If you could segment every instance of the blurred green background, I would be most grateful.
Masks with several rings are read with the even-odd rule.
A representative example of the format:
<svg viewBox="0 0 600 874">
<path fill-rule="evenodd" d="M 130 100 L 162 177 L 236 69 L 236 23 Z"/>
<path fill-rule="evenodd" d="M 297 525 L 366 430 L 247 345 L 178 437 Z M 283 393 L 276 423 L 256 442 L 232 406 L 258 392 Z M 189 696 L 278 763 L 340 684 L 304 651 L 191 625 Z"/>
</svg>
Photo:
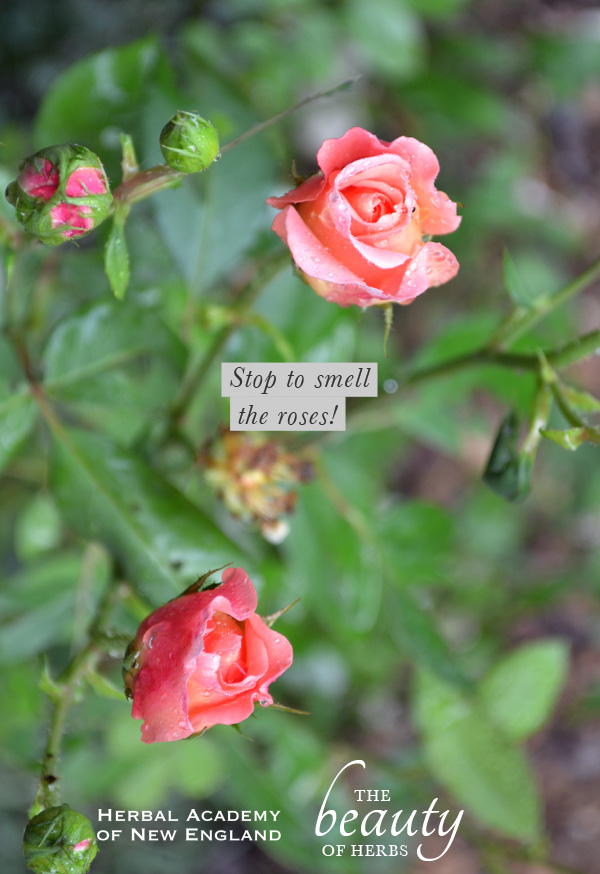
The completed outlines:
<svg viewBox="0 0 600 874">
<path fill-rule="evenodd" d="M 281 809 L 282 842 L 256 847 L 240 844 L 104 844 L 91 870 L 97 874 L 275 872 L 434 871 L 438 874 L 600 872 L 600 656 L 597 612 L 600 474 L 591 446 L 570 455 L 548 442 L 540 448 L 528 501 L 512 506 L 487 490 L 480 479 L 500 421 L 511 406 L 526 412 L 534 389 L 531 376 L 485 367 L 428 383 L 361 417 L 359 427 L 315 441 L 319 474 L 301 489 L 288 540 L 275 547 L 225 513 L 204 482 L 194 454 L 229 415 L 221 397 L 219 356 L 192 396 L 182 439 L 168 434 L 165 415 L 190 362 L 201 361 L 221 328 L 237 318 L 221 360 L 379 361 L 381 382 L 397 379 L 407 362 L 435 362 L 480 345 L 512 306 L 502 280 L 503 250 L 509 247 L 527 305 L 571 279 L 598 255 L 600 215 L 600 15 L 595 3 L 440 0 L 258 0 L 31 3 L 0 8 L 0 182 L 10 182 L 22 157 L 46 145 L 76 140 L 99 152 L 114 185 L 119 176 L 119 132 L 131 133 L 143 168 L 159 162 L 158 132 L 177 108 L 197 109 L 218 127 L 223 143 L 308 95 L 360 75 L 353 87 L 308 106 L 230 151 L 208 172 L 133 208 L 126 231 L 132 274 L 126 303 L 114 302 L 101 264 L 105 227 L 77 247 L 28 247 L 17 258 L 10 302 L 3 284 L 4 312 L 24 331 L 33 367 L 68 430 L 52 437 L 27 389 L 11 341 L 0 335 L 0 685 L 3 701 L 0 723 L 0 869 L 22 871 L 20 840 L 45 744 L 48 702 L 39 686 L 41 653 L 56 673 L 82 644 L 96 604 L 110 579 L 127 580 L 149 604 L 160 604 L 197 575 L 228 560 L 245 567 L 259 590 L 259 608 L 264 615 L 302 598 L 277 626 L 294 643 L 295 663 L 272 690 L 278 702 L 311 711 L 310 718 L 261 709 L 244 727 L 253 744 L 223 726 L 187 743 L 144 747 L 125 700 L 109 700 L 100 681 L 83 689 L 69 716 L 61 771 L 63 799 L 95 819 L 98 807 Z M 457 279 L 397 310 L 388 359 L 383 358 L 381 313 L 341 309 L 320 299 L 287 268 L 267 284 L 248 313 L 238 314 L 234 304 L 255 260 L 280 251 L 264 198 L 292 187 L 291 159 L 301 174 L 312 173 L 319 144 L 357 124 L 385 139 L 413 135 L 433 147 L 442 167 L 437 186 L 463 205 L 461 229 L 444 240 L 462 264 Z M 328 785 L 343 763 L 364 757 L 372 785 L 391 789 L 392 809 L 423 809 L 434 797 L 467 814 L 451 851 L 438 862 L 418 863 L 413 845 L 408 859 L 324 858 L 313 832 L 316 814 Z M 520 341 L 519 349 L 562 343 L 598 325 L 598 284 Z M 133 633 L 144 608 L 129 598 L 114 619 L 120 633 Z M 577 367 L 572 379 L 598 394 L 600 379 L 595 361 Z M 119 660 L 105 658 L 101 673 L 119 686 Z M 340 782 L 335 803 L 345 811 L 353 798 Z M 13 223 L 12 209 L 3 202 L 0 214 Z"/>
</svg>

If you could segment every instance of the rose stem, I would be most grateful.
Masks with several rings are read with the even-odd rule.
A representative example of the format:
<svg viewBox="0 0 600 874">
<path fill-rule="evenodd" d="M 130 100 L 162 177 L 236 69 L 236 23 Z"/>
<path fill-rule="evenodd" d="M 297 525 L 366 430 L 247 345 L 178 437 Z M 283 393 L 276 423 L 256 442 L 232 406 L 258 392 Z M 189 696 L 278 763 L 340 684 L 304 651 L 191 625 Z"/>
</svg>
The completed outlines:
<svg viewBox="0 0 600 874">
<path fill-rule="evenodd" d="M 177 185 L 187 174 L 176 171 L 165 165 L 158 165 L 147 170 L 137 172 L 119 184 L 113 191 L 114 202 L 111 212 L 119 204 L 131 204 L 144 199 L 160 191 Z M 303 99 L 291 107 L 263 122 L 257 123 L 233 140 L 221 147 L 220 154 L 222 155 L 247 139 L 255 135 L 310 103 L 319 99 L 328 97 L 342 90 L 350 88 L 362 76 L 356 76 L 326 91 L 311 95 Z"/>
<path fill-rule="evenodd" d="M 509 346 L 556 308 L 564 304 L 586 288 L 600 273 L 600 256 L 592 264 L 577 277 L 554 294 L 543 298 L 533 309 L 527 310 L 518 306 L 499 327 L 489 342 L 489 348 L 504 348 Z"/>
<path fill-rule="evenodd" d="M 57 805 L 60 801 L 58 766 L 62 738 L 64 731 L 66 719 L 77 686 L 85 676 L 93 670 L 106 647 L 106 634 L 104 629 L 108 621 L 118 594 L 116 587 L 109 584 L 89 629 L 89 640 L 85 647 L 73 657 L 56 681 L 56 693 L 51 696 L 54 700 L 54 704 L 47 743 L 41 769 L 39 786 L 31 813 L 33 815 L 45 808 Z"/>
<path fill-rule="evenodd" d="M 484 347 L 424 368 L 414 370 L 398 380 L 400 388 L 408 388 L 476 366 L 498 366 L 519 371 L 536 372 L 539 368 L 539 360 L 537 355 L 502 352 Z M 393 408 L 396 395 L 365 401 L 347 412 L 347 431 L 363 430 L 368 431 L 397 424 Z M 595 353 L 600 346 L 600 330 L 595 330 L 564 345 L 548 350 L 544 354 L 549 364 L 555 369 L 563 369 Z M 332 437 L 331 432 L 324 432 L 308 442 L 312 445 Z"/>
</svg>

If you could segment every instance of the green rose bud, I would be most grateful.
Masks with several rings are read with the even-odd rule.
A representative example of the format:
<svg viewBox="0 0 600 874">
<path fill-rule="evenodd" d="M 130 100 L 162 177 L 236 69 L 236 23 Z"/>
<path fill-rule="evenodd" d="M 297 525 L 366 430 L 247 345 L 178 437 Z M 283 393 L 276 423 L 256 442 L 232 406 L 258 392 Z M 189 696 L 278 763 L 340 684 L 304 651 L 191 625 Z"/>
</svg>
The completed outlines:
<svg viewBox="0 0 600 874">
<path fill-rule="evenodd" d="M 162 130 L 160 136 L 160 145 L 163 156 L 167 165 L 173 169 L 183 173 L 195 173 L 205 169 L 219 157 L 219 144 L 218 133 L 211 123 L 196 113 L 179 110 L 171 119 Z"/>
<path fill-rule="evenodd" d="M 29 821 L 24 834 L 23 843 L 24 855 L 27 866 L 37 874 L 85 874 L 98 850 L 94 831 L 90 821 L 80 813 L 63 804 L 55 807 L 47 808 Z"/>
<path fill-rule="evenodd" d="M 66 803 L 62 805 L 45 809 L 29 822 L 25 831 L 23 842 L 25 860 L 29 868 L 38 874 L 85 874 L 97 852 L 97 846 L 94 832 L 91 823 L 86 817 L 70 808 Z"/>
<path fill-rule="evenodd" d="M 112 197 L 105 172 L 99 158 L 87 148 L 76 145 L 60 145 L 46 148 L 23 160 L 19 168 L 19 176 L 6 189 L 6 198 L 15 208 L 18 220 L 27 231 L 35 235 L 48 245 L 58 245 L 68 240 L 75 240 L 87 235 L 107 217 L 112 203 Z"/>
</svg>

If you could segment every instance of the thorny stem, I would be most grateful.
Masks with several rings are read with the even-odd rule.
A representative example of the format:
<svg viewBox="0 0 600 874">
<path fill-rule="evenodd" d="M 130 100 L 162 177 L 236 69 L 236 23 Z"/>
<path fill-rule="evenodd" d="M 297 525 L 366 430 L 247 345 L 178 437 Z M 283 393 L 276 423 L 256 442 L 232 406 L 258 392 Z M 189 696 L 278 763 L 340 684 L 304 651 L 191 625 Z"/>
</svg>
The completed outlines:
<svg viewBox="0 0 600 874">
<path fill-rule="evenodd" d="M 137 172 L 130 175 L 113 191 L 114 204 L 111 211 L 123 204 L 130 205 L 146 198 L 162 190 L 178 185 L 183 178 L 188 175 L 172 169 L 166 165 L 158 165 L 147 170 Z M 310 103 L 319 99 L 328 97 L 342 90 L 350 88 L 361 77 L 357 76 L 342 83 L 329 90 L 308 96 L 286 110 L 263 122 L 254 125 L 238 137 L 221 147 L 220 155 L 224 154 L 245 140 L 255 135 Z"/>
<path fill-rule="evenodd" d="M 399 388 L 408 388 L 428 382 L 436 378 L 446 376 L 478 366 L 497 366 L 519 371 L 536 373 L 539 369 L 539 357 L 534 354 L 523 354 L 498 351 L 487 347 L 482 347 L 465 354 L 431 365 L 414 370 L 399 378 Z M 600 346 L 600 330 L 596 330 L 562 346 L 546 351 L 544 355 L 550 365 L 556 369 L 563 369 L 595 353 Z M 366 402 L 357 406 L 347 414 L 347 424 L 353 428 L 372 430 L 385 424 L 389 420 L 390 425 L 394 424 L 393 411 L 394 396 L 388 396 L 370 403 Z"/>
<path fill-rule="evenodd" d="M 562 305 L 574 297 L 588 286 L 600 273 L 600 256 L 591 265 L 578 276 L 553 295 L 545 296 L 533 309 L 516 308 L 494 334 L 490 342 L 490 348 L 502 349 L 508 347 L 556 308 Z"/>
<path fill-rule="evenodd" d="M 62 739 L 66 720 L 77 686 L 86 675 L 93 671 L 101 655 L 105 651 L 107 642 L 112 640 L 105 630 L 115 601 L 119 594 L 118 587 L 114 583 L 107 588 L 88 631 L 89 640 L 85 647 L 77 653 L 54 683 L 51 695 L 54 701 L 47 743 L 41 768 L 39 785 L 31 812 L 32 817 L 43 809 L 60 804 L 58 764 Z M 31 391 L 50 427 L 61 432 L 62 427 L 37 380 L 25 343 L 19 335 L 10 331 L 9 336 L 13 343 Z"/>
<path fill-rule="evenodd" d="M 77 686 L 86 675 L 94 669 L 105 648 L 106 633 L 105 628 L 118 594 L 117 587 L 109 586 L 97 610 L 96 616 L 89 629 L 89 640 L 86 646 L 74 656 L 56 681 L 57 692 L 52 713 L 48 738 L 41 769 L 39 785 L 32 811 L 32 815 L 48 807 L 54 806 L 60 803 L 58 763 L 66 719 Z"/>
<path fill-rule="evenodd" d="M 589 423 L 577 413 L 569 403 L 563 392 L 560 384 L 557 379 L 549 385 L 558 407 L 565 419 L 571 426 L 579 428 L 589 428 Z"/>
<path fill-rule="evenodd" d="M 293 113 L 310 103 L 322 98 L 328 97 L 342 90 L 348 89 L 357 81 L 362 77 L 356 76 L 324 92 L 320 92 L 316 94 L 306 97 L 291 107 L 283 111 L 264 122 L 255 124 L 250 129 L 222 147 L 220 151 L 223 154 L 243 141 Z"/>
<path fill-rule="evenodd" d="M 120 205 L 126 204 L 130 205 L 151 196 L 160 191 L 177 185 L 187 175 L 171 169 L 166 165 L 158 165 L 152 168 L 135 173 L 122 182 L 113 191 L 113 211 Z"/>
</svg>

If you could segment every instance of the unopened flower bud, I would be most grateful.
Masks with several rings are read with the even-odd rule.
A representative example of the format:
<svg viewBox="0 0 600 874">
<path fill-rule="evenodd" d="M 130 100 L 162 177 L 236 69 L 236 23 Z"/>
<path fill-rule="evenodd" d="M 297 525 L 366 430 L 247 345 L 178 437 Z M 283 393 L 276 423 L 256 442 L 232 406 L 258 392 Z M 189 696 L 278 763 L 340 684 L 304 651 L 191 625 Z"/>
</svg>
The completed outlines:
<svg viewBox="0 0 600 874">
<path fill-rule="evenodd" d="M 86 874 L 98 850 L 94 831 L 90 821 L 80 813 L 63 804 L 59 806 L 47 808 L 30 820 L 24 833 L 23 846 L 25 861 L 30 870 L 39 874 Z"/>
<path fill-rule="evenodd" d="M 10 183 L 6 191 L 7 200 L 15 207 L 17 218 L 23 227 L 49 245 L 58 245 L 67 240 L 78 239 L 88 234 L 107 217 L 112 203 L 112 196 L 104 169 L 98 157 L 87 148 L 76 145 L 61 145 L 46 148 L 22 161 L 17 179 Z"/>
<path fill-rule="evenodd" d="M 170 168 L 186 174 L 198 172 L 204 170 L 219 157 L 219 144 L 218 133 L 211 123 L 196 113 L 179 110 L 163 128 L 160 135 L 160 146 L 165 161 Z"/>
</svg>

